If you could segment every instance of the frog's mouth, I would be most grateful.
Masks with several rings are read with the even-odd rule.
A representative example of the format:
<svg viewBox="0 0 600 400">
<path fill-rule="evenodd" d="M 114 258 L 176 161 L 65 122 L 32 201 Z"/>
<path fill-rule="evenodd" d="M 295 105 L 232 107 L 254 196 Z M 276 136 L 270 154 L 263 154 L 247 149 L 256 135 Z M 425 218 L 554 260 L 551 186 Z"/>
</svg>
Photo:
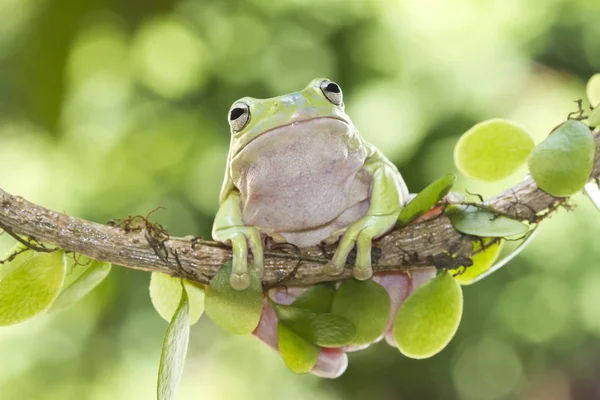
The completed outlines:
<svg viewBox="0 0 600 400">
<path fill-rule="evenodd" d="M 300 151 L 317 150 L 319 145 L 327 146 L 332 145 L 339 147 L 340 143 L 332 143 L 333 141 L 347 143 L 348 139 L 352 134 L 353 130 L 348 122 L 342 119 L 334 117 L 318 117 L 305 120 L 296 121 L 267 130 L 254 138 L 238 151 L 233 159 L 246 159 L 249 157 L 254 161 L 258 156 L 267 157 L 274 156 L 273 152 L 284 152 L 291 156 L 294 151 Z M 327 147 L 322 147 L 320 151 L 327 151 Z"/>
</svg>

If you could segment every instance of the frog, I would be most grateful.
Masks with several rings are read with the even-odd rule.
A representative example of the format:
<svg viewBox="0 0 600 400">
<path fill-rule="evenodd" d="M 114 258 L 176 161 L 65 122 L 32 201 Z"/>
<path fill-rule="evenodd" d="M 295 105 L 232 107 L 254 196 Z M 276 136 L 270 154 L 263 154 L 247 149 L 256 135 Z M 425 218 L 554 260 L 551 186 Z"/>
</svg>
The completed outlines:
<svg viewBox="0 0 600 400">
<path fill-rule="evenodd" d="M 253 272 L 261 279 L 264 275 L 264 250 L 268 238 L 270 243 L 287 243 L 297 248 L 338 243 L 333 255 L 322 271 L 332 277 L 341 275 L 345 270 L 349 254 L 356 247 L 356 255 L 352 271 L 353 278 L 366 281 L 373 275 L 371 255 L 373 242 L 394 228 L 409 193 L 405 182 L 397 167 L 377 148 L 364 140 L 346 112 L 342 89 L 337 83 L 325 78 L 313 79 L 302 91 L 265 99 L 244 97 L 234 102 L 229 110 L 230 144 L 225 170 L 225 176 L 219 196 L 219 206 L 212 229 L 213 239 L 232 248 L 232 268 L 229 282 L 233 289 L 243 291 L 251 284 L 248 258 L 251 252 Z"/>
</svg>

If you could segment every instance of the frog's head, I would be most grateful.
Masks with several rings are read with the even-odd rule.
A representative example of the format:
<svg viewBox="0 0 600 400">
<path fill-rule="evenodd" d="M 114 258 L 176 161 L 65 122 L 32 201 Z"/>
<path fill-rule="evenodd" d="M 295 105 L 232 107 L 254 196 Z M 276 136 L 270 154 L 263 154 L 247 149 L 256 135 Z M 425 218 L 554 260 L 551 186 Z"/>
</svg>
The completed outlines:
<svg viewBox="0 0 600 400">
<path fill-rule="evenodd" d="M 353 132 L 354 128 L 350 119 L 345 112 L 342 91 L 338 84 L 327 79 L 320 79 L 314 80 L 301 91 L 267 99 L 258 99 L 250 97 L 245 97 L 235 102 L 229 111 L 228 118 L 232 137 L 231 139 L 230 158 L 233 158 L 251 142 L 267 133 L 277 135 L 292 131 L 306 132 L 308 141 L 311 133 L 317 133 L 314 128 L 321 129 L 325 126 L 342 131 Z"/>
</svg>

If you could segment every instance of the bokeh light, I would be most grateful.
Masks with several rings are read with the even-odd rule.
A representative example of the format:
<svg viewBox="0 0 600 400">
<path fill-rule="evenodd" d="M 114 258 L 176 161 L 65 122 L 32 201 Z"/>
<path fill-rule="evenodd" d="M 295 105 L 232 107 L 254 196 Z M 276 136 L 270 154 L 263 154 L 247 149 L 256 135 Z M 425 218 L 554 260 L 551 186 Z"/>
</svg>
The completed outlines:
<svg viewBox="0 0 600 400">
<path fill-rule="evenodd" d="M 455 384 L 462 399 L 485 400 L 502 399 L 515 392 L 519 386 L 523 370 L 517 353 L 511 346 L 494 337 L 473 338 L 465 341 L 456 361 L 452 375 Z"/>
<path fill-rule="evenodd" d="M 348 113 L 366 140 L 380 148 L 399 168 L 413 193 L 449 172 L 457 173 L 452 156 L 457 137 L 477 122 L 493 117 L 510 118 L 527 128 L 538 143 L 584 99 L 584 107 L 600 102 L 600 74 L 586 91 L 586 81 L 600 70 L 600 1 L 540 1 L 376 0 L 233 0 L 228 2 L 185 0 L 149 0 L 145 2 L 30 0 L 1 0 L 0 15 L 0 188 L 50 208 L 97 221 L 148 213 L 162 205 L 152 216 L 177 236 L 194 235 L 210 238 L 230 140 L 227 111 L 234 101 L 245 96 L 264 98 L 299 90 L 315 77 L 327 77 L 341 84 Z M 335 382 L 289 372 L 277 354 L 253 338 L 230 335 L 203 317 L 193 330 L 179 399 L 361 399 L 560 400 L 591 399 L 600 377 L 600 245 L 600 219 L 590 200 L 579 194 L 570 201 L 575 211 L 561 210 L 541 225 L 535 240 L 518 258 L 489 278 L 465 289 L 465 312 L 456 337 L 444 351 L 430 360 L 411 361 L 383 343 L 350 355 L 348 372 Z M 152 309 L 148 294 L 149 274 L 116 267 L 107 281 L 85 300 L 67 311 L 0 330 L 0 399 L 153 399 L 165 321 Z M 525 170 L 494 184 L 483 184 L 459 175 L 455 189 L 489 196 L 523 179 Z M 14 240 L 0 234 L 0 255 L 12 247 Z"/>
</svg>

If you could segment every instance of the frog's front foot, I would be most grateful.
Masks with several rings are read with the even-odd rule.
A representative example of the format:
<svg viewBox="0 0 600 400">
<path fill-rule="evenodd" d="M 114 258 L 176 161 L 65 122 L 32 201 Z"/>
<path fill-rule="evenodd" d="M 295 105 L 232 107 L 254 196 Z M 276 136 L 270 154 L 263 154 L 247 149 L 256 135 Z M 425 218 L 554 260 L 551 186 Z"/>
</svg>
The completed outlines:
<svg viewBox="0 0 600 400">
<path fill-rule="evenodd" d="M 344 270 L 348 255 L 355 245 L 357 251 L 355 264 L 352 272 L 354 277 L 359 280 L 368 280 L 373 274 L 371 263 L 371 252 L 372 240 L 388 232 L 396 223 L 398 217 L 398 213 L 388 215 L 380 216 L 367 215 L 351 225 L 343 235 L 335 252 L 331 263 L 325 266 L 324 272 L 329 275 L 340 275 Z"/>
<path fill-rule="evenodd" d="M 231 287 L 236 290 L 241 291 L 249 287 L 250 283 L 250 278 L 247 259 L 249 246 L 252 253 L 254 261 L 254 267 L 259 278 L 262 278 L 264 274 L 264 258 L 262 240 L 259 232 L 255 227 L 241 226 L 235 226 L 227 228 L 213 231 L 213 237 L 217 240 L 226 243 L 231 244 L 233 253 L 232 264 L 232 272 L 230 278 Z"/>
</svg>

